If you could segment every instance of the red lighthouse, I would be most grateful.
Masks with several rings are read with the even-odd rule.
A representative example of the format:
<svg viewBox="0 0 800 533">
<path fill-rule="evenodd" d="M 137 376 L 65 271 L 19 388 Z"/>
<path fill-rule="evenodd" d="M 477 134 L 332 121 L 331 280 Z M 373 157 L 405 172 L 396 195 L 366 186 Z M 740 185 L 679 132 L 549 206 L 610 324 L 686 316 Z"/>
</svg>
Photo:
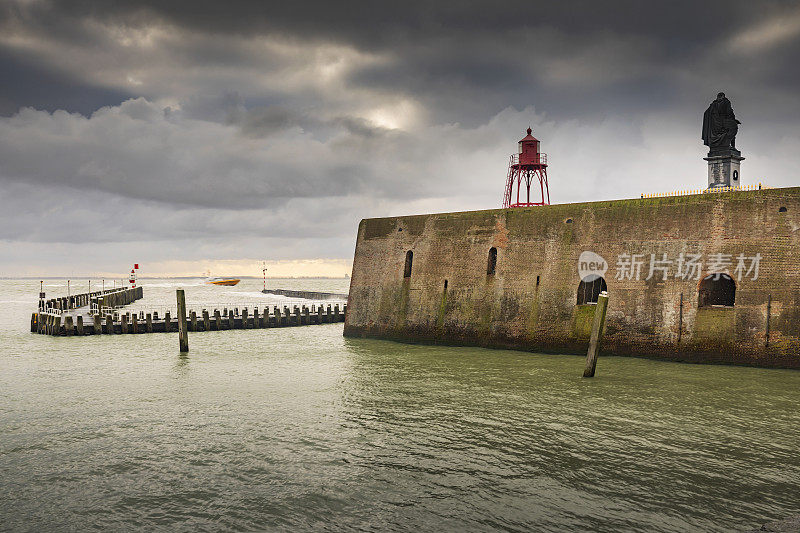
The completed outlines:
<svg viewBox="0 0 800 533">
<path fill-rule="evenodd" d="M 519 152 L 510 156 L 506 186 L 503 199 L 503 208 L 550 205 L 549 192 L 547 177 L 547 156 L 539 151 L 540 141 L 531 135 L 532 131 L 529 127 L 526 136 L 518 142 Z M 541 201 L 531 201 L 531 186 L 537 179 L 540 185 Z M 525 187 L 524 198 L 521 198 L 521 188 Z"/>
</svg>

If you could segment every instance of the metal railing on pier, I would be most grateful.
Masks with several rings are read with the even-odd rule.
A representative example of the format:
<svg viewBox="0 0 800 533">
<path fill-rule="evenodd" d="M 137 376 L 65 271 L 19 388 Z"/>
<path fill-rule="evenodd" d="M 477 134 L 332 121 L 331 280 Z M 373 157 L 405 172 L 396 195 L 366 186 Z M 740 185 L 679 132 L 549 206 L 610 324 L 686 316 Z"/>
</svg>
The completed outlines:
<svg viewBox="0 0 800 533">
<path fill-rule="evenodd" d="M 757 185 L 753 185 L 729 187 L 720 187 L 708 189 L 696 189 L 680 190 L 658 193 L 642 193 L 640 198 L 644 199 L 666 197 L 711 194 L 760 190 L 767 190 L 773 187 L 765 187 L 760 183 Z"/>
</svg>

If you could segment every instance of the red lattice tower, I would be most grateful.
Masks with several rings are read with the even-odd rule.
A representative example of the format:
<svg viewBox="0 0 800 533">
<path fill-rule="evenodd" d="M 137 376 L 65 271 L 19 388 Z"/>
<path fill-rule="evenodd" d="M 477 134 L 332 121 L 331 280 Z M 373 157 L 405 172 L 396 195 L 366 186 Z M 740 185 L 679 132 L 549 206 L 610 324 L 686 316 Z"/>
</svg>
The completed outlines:
<svg viewBox="0 0 800 533">
<path fill-rule="evenodd" d="M 528 128 L 526 137 L 519 141 L 519 153 L 510 156 L 506 186 L 503 199 L 503 208 L 507 208 L 550 205 L 549 190 L 547 178 L 547 156 L 539 151 L 540 141 L 531 135 L 532 129 Z M 540 186 L 541 201 L 531 201 L 531 187 L 537 180 Z M 524 194 L 524 198 L 520 198 L 521 194 Z M 524 193 L 520 193 L 524 188 Z"/>
</svg>

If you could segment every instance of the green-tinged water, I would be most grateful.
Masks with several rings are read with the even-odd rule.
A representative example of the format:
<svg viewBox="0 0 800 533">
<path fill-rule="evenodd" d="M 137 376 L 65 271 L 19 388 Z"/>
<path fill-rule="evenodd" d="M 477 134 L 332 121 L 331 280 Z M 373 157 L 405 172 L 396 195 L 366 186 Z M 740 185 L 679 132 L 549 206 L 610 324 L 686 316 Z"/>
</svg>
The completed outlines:
<svg viewBox="0 0 800 533">
<path fill-rule="evenodd" d="M 179 356 L 177 333 L 56 339 L 27 333 L 38 290 L 36 282 L 0 280 L 0 529 L 27 531 L 144 530 L 361 530 L 672 531 L 737 531 L 800 512 L 800 371 L 677 364 L 641 359 L 601 357 L 596 379 L 581 379 L 585 358 L 466 348 L 436 347 L 342 338 L 342 324 L 277 329 L 190 333 L 190 354 Z M 245 280 L 236 288 L 211 288 L 185 282 L 188 302 L 229 302 L 258 299 L 261 281 Z M 172 303 L 176 282 L 144 281 L 145 299 L 138 305 Z M 289 280 L 272 286 L 346 292 L 346 280 Z M 46 287 L 49 297 L 62 293 L 59 287 Z"/>
</svg>

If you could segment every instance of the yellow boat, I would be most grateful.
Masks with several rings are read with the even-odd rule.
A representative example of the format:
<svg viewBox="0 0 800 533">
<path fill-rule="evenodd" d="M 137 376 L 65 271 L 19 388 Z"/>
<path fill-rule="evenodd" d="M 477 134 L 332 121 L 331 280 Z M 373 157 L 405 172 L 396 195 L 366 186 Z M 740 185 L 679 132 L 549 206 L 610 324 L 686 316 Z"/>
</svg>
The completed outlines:
<svg viewBox="0 0 800 533">
<path fill-rule="evenodd" d="M 225 286 L 233 286 L 237 285 L 240 281 L 240 279 L 227 277 L 210 277 L 206 279 L 205 283 L 210 284 Z"/>
</svg>

